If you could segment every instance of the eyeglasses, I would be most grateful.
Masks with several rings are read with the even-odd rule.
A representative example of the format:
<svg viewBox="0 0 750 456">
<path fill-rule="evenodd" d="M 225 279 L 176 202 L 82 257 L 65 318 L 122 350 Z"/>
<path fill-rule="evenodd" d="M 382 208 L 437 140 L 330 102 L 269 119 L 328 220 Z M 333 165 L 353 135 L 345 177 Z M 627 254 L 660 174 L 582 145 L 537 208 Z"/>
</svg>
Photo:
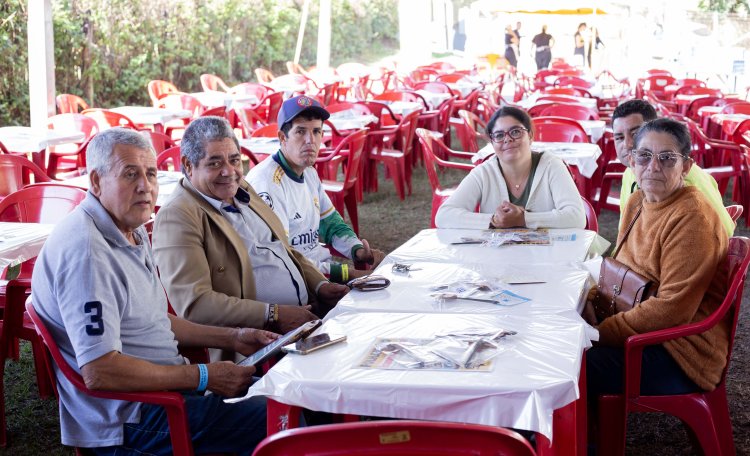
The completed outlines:
<svg viewBox="0 0 750 456">
<path fill-rule="evenodd" d="M 684 155 L 672 152 L 662 152 L 655 154 L 653 152 L 646 150 L 633 150 L 631 153 L 636 164 L 640 166 L 648 166 L 652 160 L 654 156 L 656 156 L 661 167 L 666 168 L 671 168 L 675 166 L 679 158 L 687 159 Z"/>
<path fill-rule="evenodd" d="M 499 143 L 503 141 L 507 134 L 511 139 L 516 140 L 521 138 L 525 132 L 528 132 L 528 129 L 521 127 L 514 127 L 507 131 L 499 131 L 493 132 L 490 136 L 490 140 L 495 143 Z"/>
</svg>

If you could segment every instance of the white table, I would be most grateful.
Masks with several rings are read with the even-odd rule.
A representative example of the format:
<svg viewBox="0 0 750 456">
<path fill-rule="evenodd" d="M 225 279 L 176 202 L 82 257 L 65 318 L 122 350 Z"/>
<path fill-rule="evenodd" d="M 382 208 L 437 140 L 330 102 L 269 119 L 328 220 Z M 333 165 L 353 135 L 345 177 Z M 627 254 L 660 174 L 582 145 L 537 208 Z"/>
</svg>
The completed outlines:
<svg viewBox="0 0 750 456">
<path fill-rule="evenodd" d="M 85 134 L 79 131 L 69 131 L 46 129 L 38 129 L 29 127 L 15 126 L 8 127 L 0 127 L 0 140 L 9 152 L 17 153 L 40 152 L 50 146 L 72 143 L 81 143 L 85 138 Z"/>
<path fill-rule="evenodd" d="M 374 291 L 353 290 L 339 302 L 335 308 L 328 314 L 327 318 L 351 311 L 363 312 L 452 313 L 485 315 L 489 314 L 534 316 L 555 313 L 574 318 L 581 313 L 586 296 L 584 290 L 588 290 L 589 271 L 578 264 L 550 264 L 540 268 L 538 264 L 480 263 L 455 264 L 427 261 L 409 261 L 412 270 L 405 272 L 393 271 L 393 265 L 397 262 L 389 255 L 373 273 L 388 278 L 391 283 L 387 289 Z M 438 296 L 443 292 L 437 286 L 451 286 L 450 290 L 456 290 L 455 286 L 482 282 L 492 286 L 493 291 L 477 291 L 471 295 L 482 298 L 506 291 L 530 300 L 516 305 L 510 306 L 460 299 L 445 299 Z M 545 283 L 519 283 L 526 281 L 535 282 L 542 279 Z"/>
<path fill-rule="evenodd" d="M 241 146 L 249 150 L 254 154 L 258 156 L 257 159 L 262 159 L 275 153 L 280 150 L 280 143 L 278 138 L 264 137 L 252 137 L 250 138 L 246 138 L 238 139 L 240 146 Z"/>
<path fill-rule="evenodd" d="M 392 102 L 386 102 L 391 110 L 395 115 L 399 115 L 404 116 L 409 114 L 419 109 L 424 109 L 424 104 L 419 102 L 401 101 L 396 101 Z M 385 101 L 379 100 L 374 101 L 384 102 Z"/>
<path fill-rule="evenodd" d="M 169 171 L 160 171 L 157 172 L 157 178 L 159 185 L 159 191 L 156 203 L 156 207 L 160 207 L 167 203 L 179 184 L 179 180 L 184 176 L 181 172 Z M 90 186 L 89 175 L 81 175 L 63 181 L 63 184 L 75 186 L 88 190 Z"/>
<path fill-rule="evenodd" d="M 320 331 L 347 335 L 347 341 L 306 356 L 286 356 L 249 389 L 249 395 L 265 395 L 284 403 L 305 407 L 312 410 L 359 415 L 461 422 L 526 429 L 538 432 L 551 439 L 554 410 L 566 406 L 579 398 L 578 380 L 583 350 L 590 345 L 584 322 L 554 314 L 540 315 L 533 320 L 523 316 L 491 314 L 476 315 L 464 314 L 350 312 L 338 315 L 326 321 Z M 495 358 L 489 372 L 468 371 L 388 370 L 356 367 L 376 338 L 427 338 L 442 333 L 474 329 L 512 329 L 518 333 L 503 340 L 503 348 Z"/>
<path fill-rule="evenodd" d="M 124 106 L 111 109 L 113 111 L 126 116 L 135 123 L 139 125 L 161 126 L 162 127 L 169 122 L 175 120 L 191 119 L 192 115 L 191 111 L 183 109 L 171 109 L 137 106 Z"/>
<path fill-rule="evenodd" d="M 202 105 L 210 108 L 223 106 L 228 110 L 243 104 L 257 104 L 259 101 L 255 95 L 247 94 L 234 94 L 217 91 L 205 91 L 190 94 L 199 100 Z"/>
<path fill-rule="evenodd" d="M 378 121 L 377 117 L 371 114 L 359 114 L 355 113 L 350 110 L 341 111 L 331 114 L 328 120 L 338 130 L 360 130 L 365 128 L 369 125 Z M 327 126 L 324 125 L 325 130 Z"/>
<path fill-rule="evenodd" d="M 508 245 L 497 247 L 489 247 L 473 244 L 451 244 L 467 237 L 476 238 L 482 230 L 462 229 L 425 229 L 391 252 L 387 257 L 394 261 L 407 263 L 422 262 L 431 262 L 449 264 L 475 264 L 499 267 L 501 265 L 529 265 L 572 264 L 585 261 L 591 257 L 602 253 L 596 232 L 580 229 L 550 229 L 551 245 Z"/>
<path fill-rule="evenodd" d="M 420 89 L 415 91 L 424 98 L 427 102 L 431 109 L 435 109 L 442 104 L 445 100 L 449 99 L 452 95 L 448 93 L 440 93 L 428 91 L 429 90 Z"/>
<path fill-rule="evenodd" d="M 585 177 L 590 178 L 597 169 L 597 160 L 602 153 L 598 144 L 592 143 L 569 143 L 545 142 L 533 141 L 531 147 L 532 151 L 552 153 L 564 160 L 567 164 L 576 166 L 581 174 Z M 471 159 L 474 164 L 479 163 L 494 154 L 494 150 L 491 143 L 489 143 L 477 152 Z"/>
<path fill-rule="evenodd" d="M 9 266 L 14 266 L 28 260 L 36 257 L 40 251 L 44 243 L 54 227 L 54 225 L 48 224 L 9 222 L 0 222 L 0 271 Z"/>
<path fill-rule="evenodd" d="M 592 143 L 597 143 L 602 137 L 605 131 L 606 126 L 606 122 L 603 120 L 576 120 L 582 126 L 586 133 L 589 137 Z"/>
<path fill-rule="evenodd" d="M 459 92 L 462 98 L 464 98 L 470 94 L 474 90 L 481 89 L 483 86 L 483 84 L 465 79 L 463 79 L 453 83 L 446 83 L 452 90 Z"/>
</svg>

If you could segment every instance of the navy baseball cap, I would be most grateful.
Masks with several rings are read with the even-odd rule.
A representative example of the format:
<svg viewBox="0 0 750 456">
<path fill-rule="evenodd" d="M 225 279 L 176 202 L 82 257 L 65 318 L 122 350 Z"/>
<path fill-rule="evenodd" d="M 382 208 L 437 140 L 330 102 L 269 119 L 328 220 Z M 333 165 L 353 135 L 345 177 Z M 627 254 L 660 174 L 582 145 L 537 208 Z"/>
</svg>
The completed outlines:
<svg viewBox="0 0 750 456">
<path fill-rule="evenodd" d="M 320 116 L 321 116 L 324 121 L 330 117 L 330 113 L 316 100 L 310 97 L 303 95 L 290 98 L 283 102 L 278 114 L 277 121 L 278 128 L 281 129 L 285 123 L 290 122 L 300 114 L 307 111 L 311 111 Z"/>
</svg>

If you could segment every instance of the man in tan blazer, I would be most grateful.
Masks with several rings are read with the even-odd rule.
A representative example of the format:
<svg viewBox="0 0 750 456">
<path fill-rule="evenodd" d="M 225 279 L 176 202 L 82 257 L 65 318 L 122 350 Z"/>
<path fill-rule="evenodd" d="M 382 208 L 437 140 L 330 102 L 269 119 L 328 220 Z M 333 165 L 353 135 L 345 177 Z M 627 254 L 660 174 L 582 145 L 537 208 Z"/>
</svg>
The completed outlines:
<svg viewBox="0 0 750 456">
<path fill-rule="evenodd" d="M 217 117 L 203 117 L 193 121 L 186 130 L 181 142 L 181 162 L 184 175 L 170 201 L 159 210 L 153 233 L 153 246 L 160 275 L 170 301 L 178 314 L 194 322 L 224 326 L 267 328 L 285 332 L 317 317 L 312 311 L 321 316 L 348 292 L 348 287 L 329 282 L 304 256 L 290 247 L 281 222 L 243 178 L 239 146 L 233 131 L 225 119 Z M 233 359 L 234 353 L 222 352 L 221 359 Z"/>
</svg>

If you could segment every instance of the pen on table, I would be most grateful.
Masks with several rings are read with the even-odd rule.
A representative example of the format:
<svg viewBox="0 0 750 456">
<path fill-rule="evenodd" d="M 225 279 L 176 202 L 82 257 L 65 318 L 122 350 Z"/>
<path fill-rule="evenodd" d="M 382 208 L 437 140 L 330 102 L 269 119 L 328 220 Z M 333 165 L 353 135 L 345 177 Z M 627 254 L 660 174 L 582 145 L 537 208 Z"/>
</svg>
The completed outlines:
<svg viewBox="0 0 750 456">
<path fill-rule="evenodd" d="M 450 245 L 459 245 L 476 244 L 480 244 L 484 243 L 484 241 L 478 240 L 474 240 L 470 241 L 463 241 L 451 242 Z"/>
</svg>

